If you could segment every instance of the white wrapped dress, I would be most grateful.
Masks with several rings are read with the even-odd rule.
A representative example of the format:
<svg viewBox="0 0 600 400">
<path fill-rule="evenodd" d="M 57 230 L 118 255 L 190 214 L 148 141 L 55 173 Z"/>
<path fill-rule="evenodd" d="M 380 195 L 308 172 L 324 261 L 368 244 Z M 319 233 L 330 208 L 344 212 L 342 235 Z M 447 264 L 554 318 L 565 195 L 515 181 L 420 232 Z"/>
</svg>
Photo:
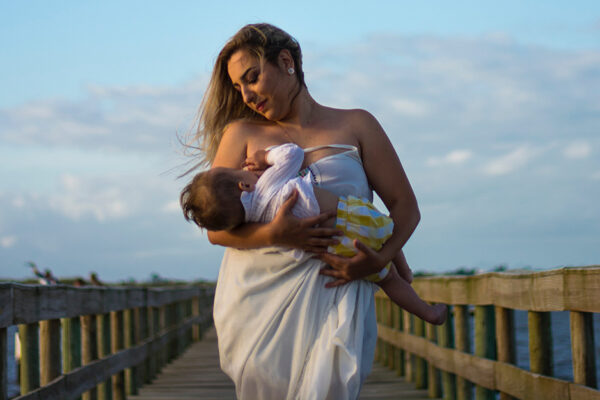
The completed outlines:
<svg viewBox="0 0 600 400">
<path fill-rule="evenodd" d="M 370 372 L 376 339 L 376 327 L 373 296 L 376 286 L 364 280 L 359 280 L 328 290 L 324 285 L 332 279 L 318 274 L 324 263 L 308 254 L 298 257 L 298 252 L 278 247 L 268 247 L 254 250 L 226 249 L 218 278 L 214 307 L 214 319 L 218 337 L 221 368 L 234 380 L 238 398 L 242 400 L 269 399 L 356 399 L 366 375 Z M 372 192 L 368 184 L 357 149 L 353 146 L 330 145 L 347 150 L 323 158 L 308 166 L 317 185 L 339 196 L 350 195 L 372 199 Z"/>
</svg>

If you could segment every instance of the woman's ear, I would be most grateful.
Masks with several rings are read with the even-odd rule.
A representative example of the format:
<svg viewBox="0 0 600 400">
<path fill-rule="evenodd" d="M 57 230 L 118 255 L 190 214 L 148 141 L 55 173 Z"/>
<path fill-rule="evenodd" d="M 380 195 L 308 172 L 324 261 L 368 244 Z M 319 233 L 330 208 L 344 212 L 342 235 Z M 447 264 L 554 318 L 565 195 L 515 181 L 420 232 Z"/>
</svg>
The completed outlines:
<svg viewBox="0 0 600 400">
<path fill-rule="evenodd" d="M 278 59 L 279 62 L 285 71 L 288 71 L 289 68 L 294 68 L 295 66 L 294 60 L 289 50 L 287 49 L 282 49 L 279 54 Z"/>
</svg>

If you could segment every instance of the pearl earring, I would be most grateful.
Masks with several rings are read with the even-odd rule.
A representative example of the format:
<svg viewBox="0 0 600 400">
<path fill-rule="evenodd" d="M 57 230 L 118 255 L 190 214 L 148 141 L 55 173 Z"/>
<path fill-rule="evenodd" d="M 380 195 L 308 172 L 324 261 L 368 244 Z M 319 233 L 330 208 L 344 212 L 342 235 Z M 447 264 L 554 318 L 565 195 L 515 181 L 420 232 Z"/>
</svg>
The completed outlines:
<svg viewBox="0 0 600 400">
<path fill-rule="evenodd" d="M 293 75 L 295 71 L 293 67 L 289 67 L 291 68 L 287 68 L 289 69 L 287 70 L 289 75 Z"/>
</svg>

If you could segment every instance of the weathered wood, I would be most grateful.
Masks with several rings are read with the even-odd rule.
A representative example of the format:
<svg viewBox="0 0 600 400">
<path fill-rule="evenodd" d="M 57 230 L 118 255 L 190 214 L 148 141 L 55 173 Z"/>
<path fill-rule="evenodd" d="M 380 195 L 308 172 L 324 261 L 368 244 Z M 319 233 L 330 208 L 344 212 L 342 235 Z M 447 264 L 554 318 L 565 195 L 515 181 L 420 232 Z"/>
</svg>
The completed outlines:
<svg viewBox="0 0 600 400">
<path fill-rule="evenodd" d="M 395 362 L 395 366 L 396 372 L 398 376 L 404 376 L 406 372 L 405 371 L 405 357 L 404 350 L 394 345 Z M 395 322 L 394 326 L 395 330 L 399 331 L 403 331 L 404 311 L 399 307 L 395 305 Z"/>
<path fill-rule="evenodd" d="M 454 320 L 452 312 L 448 311 L 447 321 L 442 325 L 438 327 L 438 342 L 441 347 L 448 348 L 454 348 L 453 322 Z M 442 384 L 443 400 L 456 400 L 456 376 L 450 372 L 442 370 L 441 374 L 442 378 Z"/>
<path fill-rule="evenodd" d="M 160 320 L 159 309 L 156 307 L 150 307 L 149 311 L 150 331 L 152 336 L 156 336 L 160 331 Z M 151 353 L 150 360 L 150 380 L 154 379 L 159 369 L 159 353 L 160 352 L 156 351 Z"/>
<path fill-rule="evenodd" d="M 475 355 L 489 359 L 496 359 L 495 332 L 495 325 L 494 308 L 491 306 L 476 306 L 474 315 L 475 347 Z M 477 385 L 476 388 L 475 396 L 477 400 L 494 400 L 495 396 L 494 392 L 486 387 Z"/>
<path fill-rule="evenodd" d="M 20 352 L 21 356 L 20 365 L 20 383 L 21 393 L 24 394 L 28 393 L 38 388 L 40 384 L 39 357 L 39 336 L 38 323 L 32 323 L 19 325 L 19 330 Z"/>
<path fill-rule="evenodd" d="M 405 363 L 404 361 L 405 369 L 405 377 L 408 382 L 415 382 L 415 368 L 414 364 L 415 356 L 410 351 L 410 347 L 402 346 L 405 350 Z M 413 316 L 409 313 L 404 311 L 403 316 L 403 332 L 406 335 L 410 335 L 413 330 L 412 326 Z"/>
<path fill-rule="evenodd" d="M 444 348 L 428 341 L 424 338 L 396 331 L 391 328 L 379 325 L 378 327 L 379 335 L 383 340 L 404 348 L 408 348 L 418 357 L 425 359 L 439 369 L 445 370 L 455 374 L 473 382 L 483 387 L 494 388 L 494 369 L 495 361 L 490 360 L 452 349 Z"/>
<path fill-rule="evenodd" d="M 7 361 L 8 357 L 7 350 L 7 328 L 0 327 L 0 400 L 8 400 L 7 386 L 8 388 L 7 369 Z"/>
<path fill-rule="evenodd" d="M 574 310 L 592 312 L 600 312 L 600 304 L 597 300 L 597 294 L 600 290 L 600 268 L 596 267 L 586 268 L 565 268 L 557 270 L 531 273 L 517 274 L 490 273 L 465 277 L 436 277 L 415 279 L 412 286 L 425 301 L 457 305 L 459 304 L 486 305 L 492 304 L 506 308 L 537 311 L 555 311 Z"/>
<path fill-rule="evenodd" d="M 138 309 L 139 313 L 139 321 L 140 327 L 139 331 L 140 335 L 139 337 L 139 341 L 144 341 L 151 336 L 150 330 L 149 319 L 149 307 L 142 307 Z M 149 383 L 151 380 L 151 366 L 150 359 L 148 356 L 145 360 L 143 365 L 140 369 L 141 371 L 139 384 Z"/>
<path fill-rule="evenodd" d="M 134 347 L 137 341 L 137 330 L 139 325 L 135 323 L 135 311 L 132 309 L 123 310 L 124 338 L 124 348 L 129 348 Z M 125 386 L 127 395 L 132 395 L 137 394 L 138 376 L 138 370 L 135 366 L 125 370 Z"/>
<path fill-rule="evenodd" d="M 419 389 L 423 389 L 427 387 L 427 367 L 425 359 L 421 356 L 417 356 L 415 363 L 415 386 Z M 413 318 L 415 328 L 414 332 L 415 336 L 420 337 L 425 337 L 425 325 L 424 321 L 419 318 Z"/>
<path fill-rule="evenodd" d="M 14 284 L 8 283 L 0 283 L 0 329 L 10 327 L 8 326 L 14 325 L 13 306 L 14 299 L 13 298 L 13 288 Z"/>
<path fill-rule="evenodd" d="M 455 343 L 455 348 L 460 351 L 466 353 L 470 352 L 470 344 L 471 342 L 469 332 L 469 313 L 468 306 L 462 305 L 454 305 Z M 472 397 L 472 384 L 467 379 L 463 378 L 460 374 L 456 374 L 456 388 L 457 400 L 470 400 Z"/>
<path fill-rule="evenodd" d="M 552 343 L 551 320 L 550 312 L 536 312 L 530 311 L 528 314 L 529 340 L 530 371 L 536 373 L 548 376 L 552 376 L 553 372 L 553 358 Z"/>
<path fill-rule="evenodd" d="M 514 323 L 514 311 L 503 307 L 495 307 L 496 333 L 497 355 L 498 361 L 514 364 L 516 360 L 516 335 Z M 500 393 L 500 400 L 511 400 L 515 398 L 505 393 Z"/>
<path fill-rule="evenodd" d="M 116 353 L 123 349 L 124 345 L 123 320 L 123 311 L 113 311 L 111 314 L 111 347 L 112 353 Z M 125 375 L 124 371 L 121 371 L 112 376 L 112 384 L 113 400 L 126 400 L 125 381 Z"/>
<path fill-rule="evenodd" d="M 103 358 L 109 356 L 111 353 L 111 338 L 110 315 L 109 313 L 96 315 L 97 331 L 97 343 L 98 357 Z M 99 400 L 112 400 L 112 386 L 111 379 L 110 377 L 103 382 L 99 383 L 97 390 Z"/>
<path fill-rule="evenodd" d="M 427 365 L 428 387 L 428 394 L 430 398 L 437 398 L 442 395 L 441 384 L 441 378 L 440 371 L 435 366 L 432 362 L 428 362 Z M 436 326 L 427 323 L 425 327 L 426 329 L 426 336 L 429 341 L 433 343 L 437 343 L 438 341 Z"/>
<path fill-rule="evenodd" d="M 49 383 L 57 377 L 61 375 L 61 340 L 60 319 L 52 319 L 54 320 L 40 321 L 40 380 L 41 386 L 47 385 Z"/>
<path fill-rule="evenodd" d="M 89 364 L 98 359 L 97 340 L 97 332 L 96 315 L 86 315 L 81 317 L 80 322 L 81 322 L 82 340 L 82 364 L 85 365 Z M 97 400 L 97 388 L 93 387 L 87 392 L 83 394 L 83 400 Z"/>
<path fill-rule="evenodd" d="M 75 317 L 71 318 L 65 318 L 61 319 L 62 329 L 62 366 L 63 372 L 69 372 L 81 366 L 81 326 L 79 317 Z"/>
<path fill-rule="evenodd" d="M 593 322 L 593 314 L 585 312 L 581 312 L 571 311 L 570 316 L 571 342 L 574 383 L 597 388 L 595 349 Z"/>
</svg>

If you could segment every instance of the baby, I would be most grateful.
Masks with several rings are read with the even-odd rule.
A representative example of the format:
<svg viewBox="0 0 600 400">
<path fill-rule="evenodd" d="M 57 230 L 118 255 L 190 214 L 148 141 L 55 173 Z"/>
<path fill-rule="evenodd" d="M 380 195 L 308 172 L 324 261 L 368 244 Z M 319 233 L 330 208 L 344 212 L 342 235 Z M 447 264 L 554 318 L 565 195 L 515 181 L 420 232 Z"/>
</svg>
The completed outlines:
<svg viewBox="0 0 600 400">
<path fill-rule="evenodd" d="M 322 212 L 337 210 L 337 217 L 326 221 L 322 226 L 335 227 L 344 233 L 337 245 L 329 247 L 328 251 L 343 256 L 352 256 L 357 254 L 352 242 L 357 239 L 377 251 L 393 233 L 393 220 L 380 212 L 369 201 L 352 196 L 338 197 L 328 191 L 312 185 L 310 172 L 303 177 L 298 174 L 304 159 L 304 151 L 292 142 L 258 151 L 247 159 L 243 170 L 219 167 L 197 174 L 181 193 L 180 201 L 186 220 L 195 222 L 198 226 L 211 230 L 226 230 L 234 228 L 244 222 L 268 222 L 272 220 L 281 206 L 294 190 L 298 190 L 298 199 L 291 212 L 300 219 L 318 215 Z M 377 284 L 399 306 L 432 324 L 441 324 L 446 320 L 447 307 L 442 304 L 430 305 L 420 299 L 409 283 L 412 275 L 401 252 L 378 273 L 364 278 Z M 251 170 L 265 170 L 260 176 Z"/>
</svg>

